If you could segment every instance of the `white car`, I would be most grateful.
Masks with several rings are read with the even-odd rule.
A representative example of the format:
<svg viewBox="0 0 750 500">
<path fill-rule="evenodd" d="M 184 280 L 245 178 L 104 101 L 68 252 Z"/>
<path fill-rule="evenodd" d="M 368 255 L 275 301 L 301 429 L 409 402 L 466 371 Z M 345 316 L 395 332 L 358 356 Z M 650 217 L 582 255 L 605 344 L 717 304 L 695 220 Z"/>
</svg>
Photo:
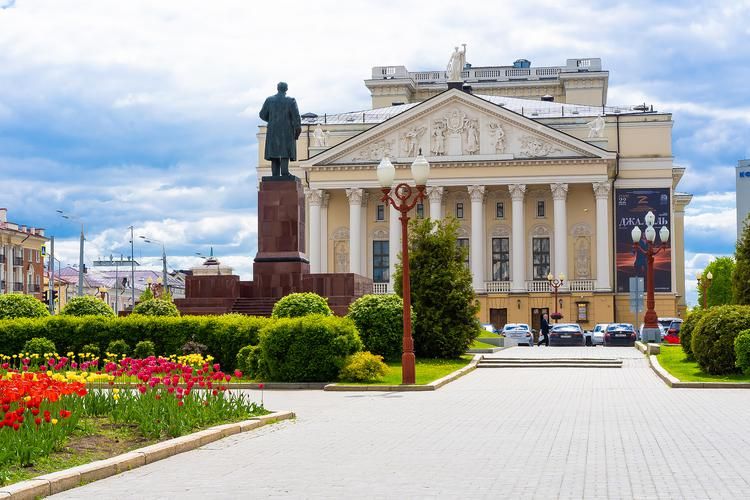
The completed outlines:
<svg viewBox="0 0 750 500">
<path fill-rule="evenodd" d="M 591 341 L 592 345 L 604 345 L 604 338 L 605 334 L 608 324 L 596 324 L 594 328 L 591 333 Z"/>
<path fill-rule="evenodd" d="M 664 326 L 659 322 L 657 322 L 657 325 L 660 331 L 660 340 L 663 341 L 666 335 L 666 330 Z M 642 336 L 645 325 L 642 323 L 639 330 L 638 331 L 638 339 L 642 341 Z"/>
<path fill-rule="evenodd" d="M 533 336 L 529 324 L 512 324 L 508 323 L 503 327 L 502 334 L 506 339 L 505 345 L 512 345 L 511 343 L 518 345 L 524 345 L 533 346 L 534 344 Z M 511 339 L 509 343 L 507 339 Z"/>
</svg>

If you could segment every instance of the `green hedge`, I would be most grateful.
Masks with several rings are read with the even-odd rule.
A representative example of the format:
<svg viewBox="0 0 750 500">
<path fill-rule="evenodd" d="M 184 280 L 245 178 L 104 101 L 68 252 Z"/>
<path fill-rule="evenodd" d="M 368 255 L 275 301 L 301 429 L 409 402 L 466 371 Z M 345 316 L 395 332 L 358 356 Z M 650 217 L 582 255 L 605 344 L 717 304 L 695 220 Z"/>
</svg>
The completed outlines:
<svg viewBox="0 0 750 500">
<path fill-rule="evenodd" d="M 49 311 L 44 303 L 30 295 L 15 293 L 10 294 L 0 294 L 0 319 L 30 318 L 45 317 L 50 315 Z"/>
<path fill-rule="evenodd" d="M 347 316 L 355 322 L 366 351 L 382 356 L 387 359 L 399 359 L 402 353 L 403 325 L 403 299 L 395 294 L 379 295 L 371 294 L 362 296 L 350 305 L 349 312 Z M 412 310 L 412 325 L 413 323 L 414 315 Z"/>
<path fill-rule="evenodd" d="M 225 370 L 234 369 L 237 353 L 243 346 L 259 344 L 259 331 L 270 323 L 271 319 L 231 314 L 221 316 L 158 317 L 133 315 L 124 318 L 56 316 L 44 318 L 28 318 L 0 321 L 0 353 L 11 355 L 20 352 L 27 340 L 36 337 L 45 337 L 53 341 L 59 352 L 83 352 L 83 345 L 95 343 L 103 354 L 111 341 L 121 339 L 131 346 L 135 346 L 139 341 L 148 340 L 154 343 L 156 355 L 178 354 L 185 343 L 192 340 L 207 345 L 209 352 Z"/>
<path fill-rule="evenodd" d="M 750 372 L 750 329 L 740 332 L 735 339 L 734 346 L 735 350 L 736 364 L 742 371 L 747 373 Z"/>
<path fill-rule="evenodd" d="M 699 321 L 703 317 L 707 310 L 705 309 L 699 309 L 697 308 L 690 312 L 680 328 L 679 334 L 681 347 L 689 359 L 693 359 L 692 342 L 692 334 Z"/>
<path fill-rule="evenodd" d="M 750 306 L 725 305 L 710 308 L 703 316 L 696 326 L 692 333 L 691 346 L 695 359 L 704 371 L 713 375 L 720 375 L 738 371 L 736 365 L 734 340 L 741 331 L 750 329 Z"/>
</svg>

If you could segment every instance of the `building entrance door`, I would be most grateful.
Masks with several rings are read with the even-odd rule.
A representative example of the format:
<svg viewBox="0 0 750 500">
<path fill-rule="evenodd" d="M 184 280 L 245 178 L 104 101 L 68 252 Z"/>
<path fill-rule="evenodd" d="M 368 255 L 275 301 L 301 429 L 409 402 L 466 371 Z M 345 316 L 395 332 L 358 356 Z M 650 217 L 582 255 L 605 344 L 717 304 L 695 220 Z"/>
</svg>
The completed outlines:
<svg viewBox="0 0 750 500">
<path fill-rule="evenodd" d="M 544 313 L 549 314 L 549 308 L 531 308 L 531 328 L 537 332 L 534 337 L 536 343 L 540 336 L 541 321 L 541 317 Z"/>
<path fill-rule="evenodd" d="M 507 308 L 490 308 L 490 321 L 497 330 L 501 330 L 507 322 Z"/>
</svg>

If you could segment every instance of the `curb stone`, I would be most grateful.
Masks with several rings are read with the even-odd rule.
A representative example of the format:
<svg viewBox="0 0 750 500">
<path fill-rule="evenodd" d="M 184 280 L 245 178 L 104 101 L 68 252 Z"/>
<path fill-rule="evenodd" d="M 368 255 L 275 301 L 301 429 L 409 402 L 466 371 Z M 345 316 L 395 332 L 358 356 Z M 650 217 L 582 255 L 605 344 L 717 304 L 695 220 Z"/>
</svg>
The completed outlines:
<svg viewBox="0 0 750 500">
<path fill-rule="evenodd" d="M 255 429 L 262 426 L 279 421 L 295 418 L 295 414 L 290 411 L 281 411 L 239 422 L 219 425 L 211 428 L 131 451 L 117 456 L 64 470 L 55 472 L 6 486 L 0 486 L 0 499 L 29 500 L 62 492 L 76 487 L 82 484 L 106 478 L 183 452 L 192 450 L 231 435 Z"/>
<path fill-rule="evenodd" d="M 750 383 L 740 382 L 685 382 L 681 381 L 672 375 L 660 365 L 657 357 L 653 355 L 649 355 L 649 364 L 654 371 L 665 383 L 668 387 L 677 389 L 681 388 L 704 389 L 750 389 Z"/>
<path fill-rule="evenodd" d="M 338 391 L 357 392 L 361 391 L 394 392 L 410 392 L 433 391 L 449 383 L 474 370 L 483 356 L 477 353 L 470 362 L 465 366 L 447 375 L 428 384 L 420 385 L 361 385 L 339 384 L 329 384 L 324 387 L 323 391 Z"/>
</svg>

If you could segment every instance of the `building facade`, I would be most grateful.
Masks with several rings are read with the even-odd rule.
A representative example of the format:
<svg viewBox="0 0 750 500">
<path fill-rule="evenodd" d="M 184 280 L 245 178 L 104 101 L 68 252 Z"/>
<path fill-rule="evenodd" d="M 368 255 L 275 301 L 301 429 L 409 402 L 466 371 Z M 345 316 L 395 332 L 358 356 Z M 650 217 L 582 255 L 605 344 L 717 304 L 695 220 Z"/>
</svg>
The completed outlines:
<svg viewBox="0 0 750 500">
<path fill-rule="evenodd" d="M 47 240 L 42 229 L 19 224 L 8 221 L 7 208 L 0 208 L 0 293 L 21 293 L 33 295 L 41 300 L 42 296 L 44 279 L 44 265 L 42 253 L 42 247 Z"/>
<path fill-rule="evenodd" d="M 739 160 L 736 169 L 736 201 L 737 223 L 737 240 L 741 238 L 745 223 L 750 212 L 750 159 Z"/>
<path fill-rule="evenodd" d="M 630 235 L 634 223 L 644 227 L 643 217 L 649 209 L 657 213 L 657 228 L 667 224 L 673 236 L 656 264 L 657 313 L 661 316 L 683 316 L 685 308 L 683 231 L 684 211 L 692 196 L 676 192 L 676 187 L 685 170 L 672 164 L 672 114 L 648 110 L 605 106 L 607 74 L 598 64 L 595 71 L 582 70 L 566 79 L 558 74 L 555 85 L 596 74 L 604 83 L 599 87 L 600 105 L 591 92 L 567 95 L 564 103 L 553 100 L 559 94 L 545 89 L 544 101 L 503 96 L 505 81 L 500 81 L 493 93 L 483 94 L 476 84 L 462 90 L 443 87 L 423 100 L 337 115 L 304 115 L 297 162 L 291 168 L 307 185 L 307 252 L 312 272 L 358 273 L 373 278 L 376 294 L 393 291 L 392 275 L 400 248 L 400 223 L 397 212 L 382 202 L 375 169 L 385 155 L 396 165 L 396 181 L 410 182 L 410 164 L 421 150 L 432 166 L 425 201 L 414 209 L 411 217 L 452 218 L 459 220 L 459 244 L 468 248 L 468 265 L 481 305 L 480 320 L 500 326 L 507 322 L 537 323 L 542 312 L 560 310 L 567 321 L 577 321 L 587 328 L 595 323 L 616 321 L 641 322 L 629 310 L 629 278 L 644 275 L 643 263 L 633 256 Z M 510 87 L 514 95 L 538 96 L 539 80 L 516 80 Z M 270 175 L 270 164 L 262 159 L 266 128 L 260 127 L 258 176 Z M 549 274 L 566 276 L 556 303 L 546 278 Z M 368 79 L 376 106 L 383 93 Z"/>
</svg>

